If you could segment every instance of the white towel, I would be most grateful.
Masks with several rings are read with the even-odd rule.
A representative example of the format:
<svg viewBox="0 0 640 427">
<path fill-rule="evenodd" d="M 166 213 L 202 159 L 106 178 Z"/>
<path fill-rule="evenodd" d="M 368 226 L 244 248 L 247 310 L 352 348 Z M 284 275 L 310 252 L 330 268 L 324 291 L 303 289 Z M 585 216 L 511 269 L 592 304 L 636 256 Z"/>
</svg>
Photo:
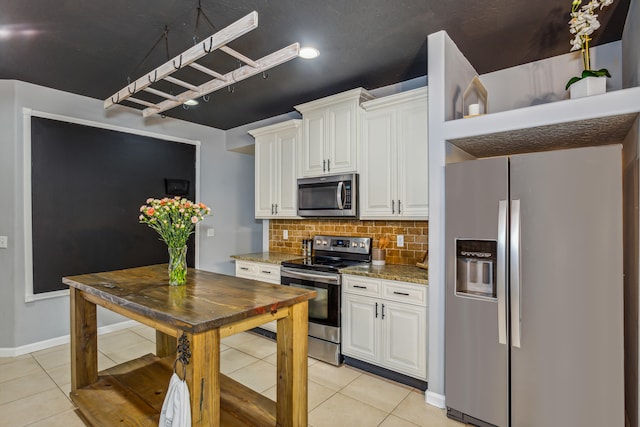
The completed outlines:
<svg viewBox="0 0 640 427">
<path fill-rule="evenodd" d="M 162 408 L 160 416 L 159 427 L 191 427 L 190 399 L 188 387 L 185 381 L 181 380 L 177 374 L 173 373 L 171 377 L 168 389 Z"/>
</svg>

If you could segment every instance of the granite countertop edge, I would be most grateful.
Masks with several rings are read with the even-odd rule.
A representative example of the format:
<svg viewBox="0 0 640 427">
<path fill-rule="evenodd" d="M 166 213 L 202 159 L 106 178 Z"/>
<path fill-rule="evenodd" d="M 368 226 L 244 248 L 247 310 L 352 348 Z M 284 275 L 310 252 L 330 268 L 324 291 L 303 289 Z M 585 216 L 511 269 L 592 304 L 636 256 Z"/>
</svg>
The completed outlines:
<svg viewBox="0 0 640 427">
<path fill-rule="evenodd" d="M 253 262 L 267 263 L 279 265 L 283 262 L 289 261 L 295 259 L 301 258 L 302 256 L 298 254 L 287 253 L 281 252 L 256 252 L 258 253 L 241 254 L 235 255 L 231 255 L 231 259 Z"/>
<path fill-rule="evenodd" d="M 388 280 L 400 281 L 424 285 L 428 286 L 428 274 L 426 270 L 413 265 L 395 265 L 387 264 L 382 266 L 376 266 L 372 265 L 347 267 L 339 271 L 343 274 L 355 275 L 373 278 L 378 278 Z"/>
<path fill-rule="evenodd" d="M 427 270 L 411 265 L 397 265 L 387 264 L 382 266 L 375 266 L 371 265 L 348 267 L 340 270 L 340 273 L 356 275 L 373 278 L 400 281 L 425 285 L 428 285 L 428 275 Z M 255 253 L 232 255 L 231 259 L 253 262 L 268 263 L 277 265 L 290 260 L 301 258 L 301 255 L 281 252 L 259 252 Z"/>
</svg>

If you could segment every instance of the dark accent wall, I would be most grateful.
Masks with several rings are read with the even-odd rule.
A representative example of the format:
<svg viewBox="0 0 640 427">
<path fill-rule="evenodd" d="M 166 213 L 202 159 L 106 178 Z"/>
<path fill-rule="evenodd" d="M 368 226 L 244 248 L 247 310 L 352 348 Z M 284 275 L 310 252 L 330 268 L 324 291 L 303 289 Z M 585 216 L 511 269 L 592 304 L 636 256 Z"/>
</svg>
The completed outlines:
<svg viewBox="0 0 640 427">
<path fill-rule="evenodd" d="M 60 282 L 63 276 L 103 271 L 168 262 L 167 247 L 152 229 L 138 222 L 139 208 L 149 197 L 161 198 L 166 195 L 165 179 L 189 180 L 190 184 L 186 197 L 194 201 L 195 185 L 196 145 L 168 141 L 145 136 L 36 117 L 31 118 L 32 243 L 33 247 L 33 293 L 37 294 L 67 288 Z M 194 236 L 189 240 L 188 265 L 194 265 Z"/>
</svg>

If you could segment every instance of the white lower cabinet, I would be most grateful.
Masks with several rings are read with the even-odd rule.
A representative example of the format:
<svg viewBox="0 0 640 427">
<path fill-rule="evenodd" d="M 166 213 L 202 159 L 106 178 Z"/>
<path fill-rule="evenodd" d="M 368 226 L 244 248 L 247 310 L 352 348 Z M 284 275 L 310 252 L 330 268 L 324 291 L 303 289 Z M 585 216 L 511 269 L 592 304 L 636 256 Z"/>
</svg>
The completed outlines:
<svg viewBox="0 0 640 427">
<path fill-rule="evenodd" d="M 276 284 L 280 284 L 280 266 L 275 264 L 263 263 L 240 260 L 236 260 L 236 277 L 251 279 Z M 268 330 L 275 333 L 277 328 L 276 321 L 272 321 L 262 325 L 260 325 L 260 328 Z"/>
<path fill-rule="evenodd" d="M 427 377 L 427 287 L 423 285 L 404 282 L 368 278 L 360 276 L 343 275 L 343 297 L 342 314 L 343 336 L 342 351 L 344 355 L 360 360 L 397 372 L 426 381 Z"/>
</svg>

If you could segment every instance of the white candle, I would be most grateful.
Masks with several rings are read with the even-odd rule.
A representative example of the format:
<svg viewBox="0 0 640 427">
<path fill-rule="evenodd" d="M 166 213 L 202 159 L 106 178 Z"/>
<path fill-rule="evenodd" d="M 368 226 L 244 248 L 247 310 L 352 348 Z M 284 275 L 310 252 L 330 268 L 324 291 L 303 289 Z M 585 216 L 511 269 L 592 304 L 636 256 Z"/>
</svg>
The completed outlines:
<svg viewBox="0 0 640 427">
<path fill-rule="evenodd" d="M 470 116 L 477 115 L 478 115 L 480 110 L 479 108 L 479 104 L 475 103 L 477 104 L 470 104 L 468 108 L 468 113 Z"/>
</svg>

